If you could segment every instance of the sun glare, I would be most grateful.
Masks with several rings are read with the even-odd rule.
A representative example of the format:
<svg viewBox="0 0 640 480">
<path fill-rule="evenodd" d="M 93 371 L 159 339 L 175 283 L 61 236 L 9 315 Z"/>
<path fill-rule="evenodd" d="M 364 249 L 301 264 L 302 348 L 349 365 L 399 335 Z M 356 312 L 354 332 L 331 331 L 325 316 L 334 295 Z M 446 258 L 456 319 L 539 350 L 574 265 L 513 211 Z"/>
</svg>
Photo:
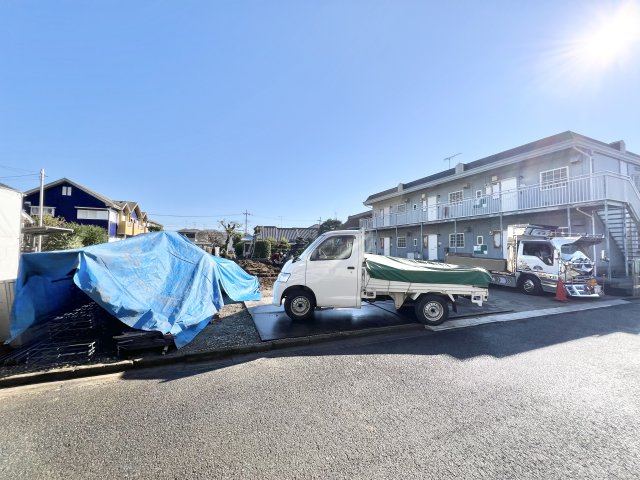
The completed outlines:
<svg viewBox="0 0 640 480">
<path fill-rule="evenodd" d="M 595 22 L 591 24 L 575 44 L 575 52 L 576 60 L 582 62 L 585 67 L 605 68 L 614 63 L 619 63 L 630 59 L 634 50 L 640 42 L 640 9 L 637 4 L 628 2 L 622 5 L 615 11 L 601 15 Z"/>
</svg>

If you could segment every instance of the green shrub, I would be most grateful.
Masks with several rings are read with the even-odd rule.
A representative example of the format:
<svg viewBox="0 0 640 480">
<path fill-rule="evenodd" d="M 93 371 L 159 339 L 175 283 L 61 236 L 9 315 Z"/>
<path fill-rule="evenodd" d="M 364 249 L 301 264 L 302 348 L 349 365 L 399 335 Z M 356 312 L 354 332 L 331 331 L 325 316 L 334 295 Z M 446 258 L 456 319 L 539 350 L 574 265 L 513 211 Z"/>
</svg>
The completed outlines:
<svg viewBox="0 0 640 480">
<path fill-rule="evenodd" d="M 254 257 L 259 258 L 264 258 L 269 259 L 271 256 L 271 243 L 267 240 L 259 240 L 255 242 Z"/>
</svg>

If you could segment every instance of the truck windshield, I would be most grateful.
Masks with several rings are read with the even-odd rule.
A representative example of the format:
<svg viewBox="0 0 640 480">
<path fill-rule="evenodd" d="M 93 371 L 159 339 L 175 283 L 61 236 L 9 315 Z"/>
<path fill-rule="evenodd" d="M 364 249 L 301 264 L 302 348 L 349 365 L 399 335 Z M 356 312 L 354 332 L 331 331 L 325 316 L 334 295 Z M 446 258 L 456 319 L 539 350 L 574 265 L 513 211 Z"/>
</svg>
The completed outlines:
<svg viewBox="0 0 640 480">
<path fill-rule="evenodd" d="M 587 256 L 583 249 L 577 244 L 575 243 L 570 243 L 572 244 L 567 244 L 562 246 L 561 249 L 561 253 L 567 255 L 572 255 L 578 252 L 582 253 L 582 255 Z"/>
<path fill-rule="evenodd" d="M 305 260 L 310 254 L 310 253 L 314 251 L 317 245 L 321 243 L 326 237 L 326 235 L 322 235 L 317 238 L 310 244 L 309 244 L 301 254 L 295 258 L 294 257 L 294 262 L 300 260 Z"/>
</svg>

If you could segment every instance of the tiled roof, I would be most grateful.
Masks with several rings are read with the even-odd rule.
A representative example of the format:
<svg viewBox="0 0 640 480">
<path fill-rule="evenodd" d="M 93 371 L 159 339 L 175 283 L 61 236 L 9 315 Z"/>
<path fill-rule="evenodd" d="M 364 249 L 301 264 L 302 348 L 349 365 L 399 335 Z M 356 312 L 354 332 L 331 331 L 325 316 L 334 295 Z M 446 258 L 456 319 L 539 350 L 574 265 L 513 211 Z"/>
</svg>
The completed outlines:
<svg viewBox="0 0 640 480">
<path fill-rule="evenodd" d="M 259 234 L 258 235 L 258 239 L 274 238 L 279 241 L 280 239 L 285 238 L 290 243 L 295 243 L 297 238 L 302 238 L 308 240 L 313 240 L 317 237 L 318 231 L 316 228 L 281 228 L 273 226 L 262 226 Z"/>
</svg>

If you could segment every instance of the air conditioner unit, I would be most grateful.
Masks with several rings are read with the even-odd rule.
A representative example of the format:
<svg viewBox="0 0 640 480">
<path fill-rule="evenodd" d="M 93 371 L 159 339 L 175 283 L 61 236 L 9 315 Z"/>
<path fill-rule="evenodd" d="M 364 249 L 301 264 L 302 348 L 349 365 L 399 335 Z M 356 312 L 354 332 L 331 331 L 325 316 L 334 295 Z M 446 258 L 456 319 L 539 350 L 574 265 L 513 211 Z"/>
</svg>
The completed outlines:
<svg viewBox="0 0 640 480">
<path fill-rule="evenodd" d="M 467 189 L 471 187 L 471 184 L 469 183 L 464 183 L 462 187 L 463 189 Z"/>
<path fill-rule="evenodd" d="M 491 181 L 494 182 L 498 181 L 498 177 L 499 176 L 495 175 L 491 177 Z"/>
<path fill-rule="evenodd" d="M 581 155 L 578 155 L 574 156 L 569 159 L 569 163 L 573 164 L 578 163 L 579 163 L 582 161 L 582 157 Z"/>
</svg>

